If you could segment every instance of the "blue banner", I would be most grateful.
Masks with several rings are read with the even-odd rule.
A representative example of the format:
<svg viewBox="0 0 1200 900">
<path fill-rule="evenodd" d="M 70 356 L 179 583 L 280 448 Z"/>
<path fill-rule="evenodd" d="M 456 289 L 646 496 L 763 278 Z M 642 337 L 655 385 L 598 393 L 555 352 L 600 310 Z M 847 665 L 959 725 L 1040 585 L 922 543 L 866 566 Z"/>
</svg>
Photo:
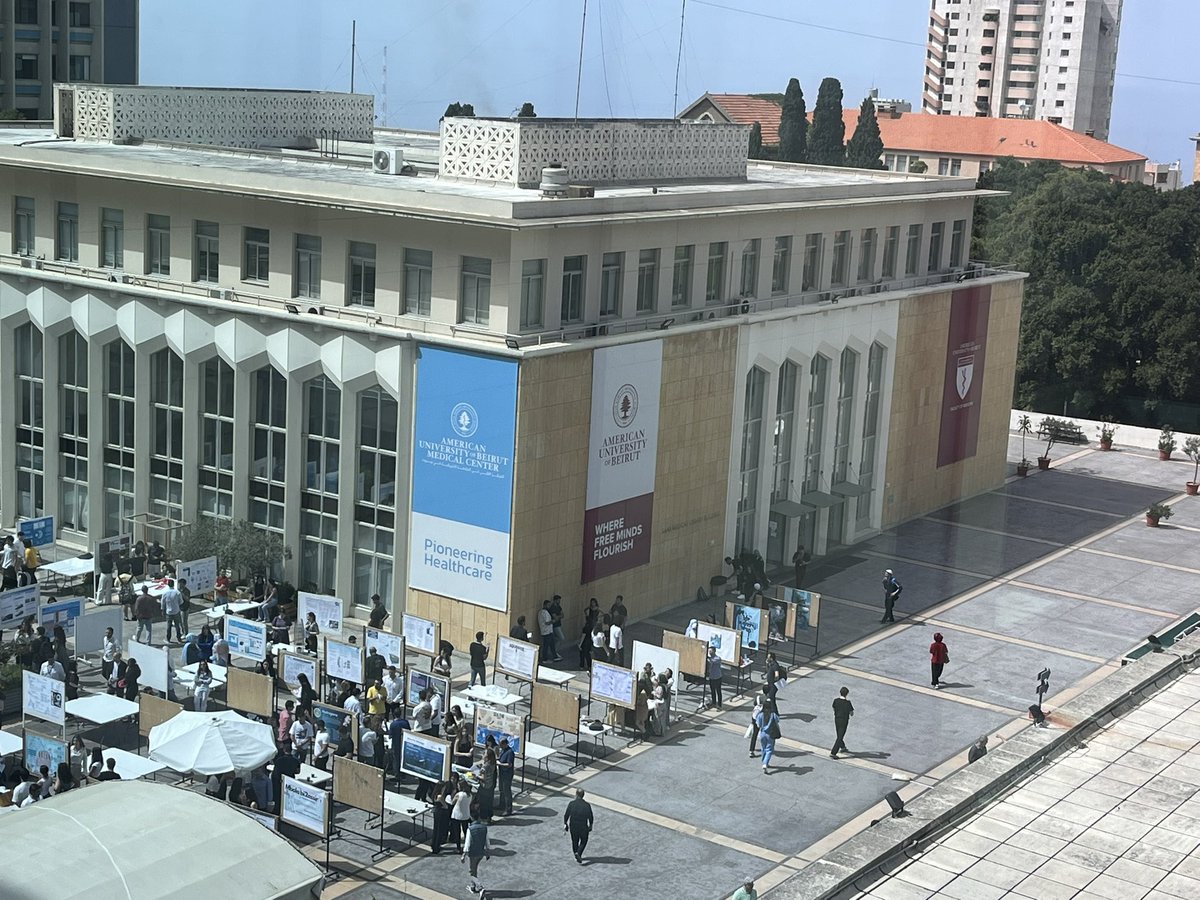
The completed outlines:
<svg viewBox="0 0 1200 900">
<path fill-rule="evenodd" d="M 56 542 L 55 523 L 55 516 L 46 516 L 37 518 L 20 521 L 19 530 L 25 534 L 29 546 L 40 547 L 52 545 Z"/>
</svg>

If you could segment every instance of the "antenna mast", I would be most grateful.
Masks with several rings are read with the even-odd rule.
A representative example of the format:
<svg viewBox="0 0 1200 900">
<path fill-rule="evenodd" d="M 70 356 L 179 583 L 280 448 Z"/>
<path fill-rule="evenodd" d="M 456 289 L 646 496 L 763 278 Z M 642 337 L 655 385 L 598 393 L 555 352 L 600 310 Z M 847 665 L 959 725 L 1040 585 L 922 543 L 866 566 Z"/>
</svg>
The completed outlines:
<svg viewBox="0 0 1200 900">
<path fill-rule="evenodd" d="M 670 117 L 674 118 L 678 112 L 678 90 L 679 78 L 683 47 L 684 35 L 684 19 L 686 11 L 686 0 L 682 0 L 681 9 L 681 19 L 679 41 L 675 78 L 673 104 Z"/>
<path fill-rule="evenodd" d="M 382 77 L 382 92 L 381 125 L 387 128 L 387 48 L 386 43 L 383 48 Z"/>
<path fill-rule="evenodd" d="M 579 58 L 577 77 L 577 86 L 574 119 L 579 119 L 579 107 L 584 47 L 586 24 L 587 0 L 583 0 L 583 14 L 581 26 L 581 30 Z"/>
<path fill-rule="evenodd" d="M 355 89 L 355 66 L 356 44 L 356 20 L 352 20 L 352 37 L 350 77 L 350 93 L 354 93 Z"/>
</svg>

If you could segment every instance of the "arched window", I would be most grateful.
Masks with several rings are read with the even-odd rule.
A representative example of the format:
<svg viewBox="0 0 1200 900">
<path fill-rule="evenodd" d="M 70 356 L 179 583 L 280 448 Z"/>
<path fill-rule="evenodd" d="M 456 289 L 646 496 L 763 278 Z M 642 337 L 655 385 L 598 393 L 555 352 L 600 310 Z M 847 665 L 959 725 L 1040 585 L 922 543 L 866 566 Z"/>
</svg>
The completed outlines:
<svg viewBox="0 0 1200 900">
<path fill-rule="evenodd" d="M 330 594 L 335 593 L 338 526 L 338 501 L 340 458 L 341 392 L 331 380 L 322 374 L 304 384 L 305 418 L 305 440 L 304 481 L 301 502 L 301 543 L 300 588 Z"/>
<path fill-rule="evenodd" d="M 394 563 L 398 422 L 398 405 L 396 400 L 380 388 L 370 388 L 358 394 L 358 454 L 355 490 L 354 601 L 365 606 L 373 593 L 379 593 L 386 603 L 391 595 Z"/>
<path fill-rule="evenodd" d="M 84 532 L 88 529 L 88 343 L 78 332 L 70 331 L 59 338 L 59 360 L 58 367 L 60 399 L 59 446 L 60 459 L 59 506 L 62 527 Z"/>
<path fill-rule="evenodd" d="M 104 521 L 105 537 L 128 533 L 131 518 L 135 513 L 135 480 L 134 463 L 137 446 L 135 422 L 135 354 L 132 348 L 120 338 L 105 346 L 105 373 Z"/>
<path fill-rule="evenodd" d="M 233 510 L 233 455 L 235 374 L 233 368 L 217 357 L 212 357 L 200 366 L 201 434 L 201 447 L 199 471 L 199 509 L 203 515 L 231 518 Z"/>
<path fill-rule="evenodd" d="M 17 496 L 18 516 L 33 517 L 42 515 L 44 511 L 44 458 L 45 436 L 43 418 L 44 371 L 43 366 L 43 338 L 41 330 L 28 323 L 17 328 L 14 335 L 17 384 L 16 444 L 17 450 Z"/>
</svg>

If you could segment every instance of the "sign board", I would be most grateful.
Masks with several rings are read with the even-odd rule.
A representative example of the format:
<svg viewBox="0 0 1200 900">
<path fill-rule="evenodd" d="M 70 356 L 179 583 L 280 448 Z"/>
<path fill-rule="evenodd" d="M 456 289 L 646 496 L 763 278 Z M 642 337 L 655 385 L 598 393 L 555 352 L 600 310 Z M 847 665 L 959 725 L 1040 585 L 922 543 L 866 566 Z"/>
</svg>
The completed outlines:
<svg viewBox="0 0 1200 900">
<path fill-rule="evenodd" d="M 217 557 L 213 556 L 202 559 L 179 563 L 176 569 L 176 578 L 186 580 L 186 585 L 193 595 L 206 594 L 214 589 L 218 573 L 217 562 Z"/>
<path fill-rule="evenodd" d="M 767 636 L 766 621 L 766 610 L 744 604 L 740 604 L 726 601 L 726 622 L 728 626 L 739 632 L 741 647 L 751 650 L 756 650 L 765 645 Z"/>
<path fill-rule="evenodd" d="M 317 787 L 288 776 L 281 776 L 280 820 L 314 834 L 324 837 L 328 833 L 330 795 L 321 787 Z"/>
<path fill-rule="evenodd" d="M 373 765 L 352 760 L 346 757 L 334 757 L 333 762 L 333 800 L 378 816 L 383 815 L 384 770 Z"/>
<path fill-rule="evenodd" d="M 449 709 L 450 691 L 450 680 L 444 677 L 410 668 L 407 673 L 407 690 L 406 695 L 409 707 L 414 707 L 420 702 L 419 695 L 421 691 L 428 687 L 433 689 L 439 693 L 442 699 L 442 706 L 443 712 Z"/>
<path fill-rule="evenodd" d="M 55 516 L 51 515 L 38 518 L 28 519 L 20 521 L 18 528 L 26 536 L 26 544 L 36 547 L 40 547 L 52 545 L 56 542 Z"/>
<path fill-rule="evenodd" d="M 707 645 L 698 639 L 674 632 L 664 631 L 662 635 L 662 644 L 664 649 L 671 650 L 677 653 L 679 657 L 679 671 L 686 675 L 696 677 L 706 677 L 706 669 Z"/>
<path fill-rule="evenodd" d="M 403 637 L 384 630 L 367 627 L 365 631 L 365 646 L 368 651 L 373 648 L 384 660 L 384 667 L 394 666 L 402 670 L 404 666 L 405 654 L 405 645 Z"/>
<path fill-rule="evenodd" d="M 488 737 L 493 737 L 498 745 L 502 738 L 507 738 L 510 747 L 518 757 L 524 757 L 525 716 L 509 712 L 480 703 L 474 706 L 474 741 L 477 746 L 483 747 Z"/>
<path fill-rule="evenodd" d="M 23 752 L 25 768 L 37 776 L 42 766 L 46 766 L 52 778 L 56 775 L 59 763 L 69 762 L 69 747 L 66 742 L 30 731 L 26 731 L 23 736 Z M 88 761 L 84 760 L 80 762 L 85 769 Z"/>
<path fill-rule="evenodd" d="M 782 589 L 782 596 L 785 601 L 795 606 L 794 619 L 793 638 L 796 630 L 805 630 L 811 627 L 817 627 L 819 623 L 819 613 L 821 594 L 796 588 L 786 587 Z"/>
<path fill-rule="evenodd" d="M 73 631 L 74 621 L 83 614 L 84 604 L 84 598 L 80 597 L 52 599 L 41 604 L 39 610 L 39 623 L 47 628 L 48 633 L 55 626 L 60 624 L 69 635 Z"/>
<path fill-rule="evenodd" d="M 284 650 L 279 651 L 277 670 L 280 678 L 289 688 L 296 688 L 299 684 L 298 675 L 302 673 L 307 676 L 310 684 L 314 690 L 318 690 L 320 683 L 320 663 L 317 658 Z"/>
<path fill-rule="evenodd" d="M 680 654 L 676 651 L 659 646 L 634 640 L 632 650 L 632 669 L 636 675 L 640 674 L 646 664 L 650 664 L 656 678 L 670 669 L 674 675 L 670 683 L 672 692 L 678 693 L 682 688 L 682 673 L 680 665 Z"/>
<path fill-rule="evenodd" d="M 955 290 L 951 295 L 937 461 L 938 468 L 975 456 L 983 402 L 984 378 L 990 308 L 990 285 L 982 285 Z"/>
<path fill-rule="evenodd" d="M 36 583 L 25 587 L 15 588 L 0 592 L 0 630 L 16 629 L 28 616 L 37 616 L 39 611 L 40 597 L 40 586 Z"/>
<path fill-rule="evenodd" d="M 275 689 L 274 681 L 270 676 L 235 667 L 230 667 L 226 670 L 227 680 L 227 705 L 233 709 L 268 718 L 274 714 Z"/>
<path fill-rule="evenodd" d="M 540 649 L 537 645 L 506 636 L 501 634 L 498 638 L 498 646 L 495 664 L 496 671 L 523 680 L 531 682 L 535 681 L 539 658 Z"/>
<path fill-rule="evenodd" d="M 330 678 L 343 679 L 360 686 L 363 682 L 363 656 L 362 647 L 354 644 L 350 644 L 327 637 L 325 641 L 325 653 L 324 672 Z"/>
<path fill-rule="evenodd" d="M 410 541 L 410 587 L 500 611 L 508 610 L 508 583 L 513 492 L 513 461 L 515 453 L 518 363 L 514 360 L 421 345 L 418 350 L 412 471 Z"/>
<path fill-rule="evenodd" d="M 535 683 L 532 688 L 531 705 L 532 719 L 537 723 L 568 734 L 578 734 L 579 730 L 581 697 L 569 690 L 548 685 Z"/>
<path fill-rule="evenodd" d="M 635 707 L 635 678 L 632 670 L 593 660 L 591 679 L 591 698 L 629 708 Z"/>
<path fill-rule="evenodd" d="M 90 611 L 75 619 L 74 650 L 76 657 L 103 650 L 104 638 L 107 629 L 112 628 L 116 646 L 120 646 L 123 639 L 123 609 L 118 606 L 103 606 Z"/>
<path fill-rule="evenodd" d="M 301 629 L 306 625 L 308 612 L 314 613 L 321 634 L 341 636 L 343 628 L 344 607 L 340 598 L 300 591 L 297 595 L 298 610 L 297 621 Z"/>
<path fill-rule="evenodd" d="M 97 576 L 103 573 L 102 567 L 107 560 L 110 572 L 115 566 L 117 557 L 123 553 L 127 554 L 133 543 L 131 535 L 121 535 L 102 539 L 96 542 L 93 555 L 94 563 L 94 571 Z"/>
<path fill-rule="evenodd" d="M 171 669 L 168 650 L 158 648 L 138 642 L 135 637 L 130 637 L 127 642 L 124 660 L 136 659 L 141 672 L 139 683 L 140 688 L 149 687 L 167 695 Z"/>
<path fill-rule="evenodd" d="M 229 646 L 231 654 L 259 662 L 265 661 L 268 650 L 268 623 L 253 620 L 234 615 L 225 615 L 224 636 Z"/>
<path fill-rule="evenodd" d="M 740 632 L 729 628 L 725 628 L 705 622 L 699 622 L 697 629 L 697 638 L 706 644 L 716 649 L 718 657 L 725 663 L 732 666 L 736 666 L 740 657 Z"/>
<path fill-rule="evenodd" d="M 61 726 L 65 726 L 65 684 L 56 679 L 25 671 L 23 671 L 22 700 L 24 713 Z"/>
<path fill-rule="evenodd" d="M 445 780 L 449 776 L 450 766 L 450 748 L 447 741 L 407 730 L 402 733 L 402 741 L 400 767 L 401 772 L 423 780 L 434 782 Z"/>
<path fill-rule="evenodd" d="M 440 627 L 437 622 L 407 613 L 402 613 L 402 631 L 406 649 L 421 654 L 436 657 L 440 638 Z"/>
</svg>

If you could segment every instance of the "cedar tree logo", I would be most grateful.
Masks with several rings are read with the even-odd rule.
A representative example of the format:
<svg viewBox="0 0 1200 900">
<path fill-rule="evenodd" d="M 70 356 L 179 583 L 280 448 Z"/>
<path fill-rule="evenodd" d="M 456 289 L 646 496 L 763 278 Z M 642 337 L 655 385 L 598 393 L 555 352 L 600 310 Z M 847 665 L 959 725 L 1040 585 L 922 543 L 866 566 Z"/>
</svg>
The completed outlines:
<svg viewBox="0 0 1200 900">
<path fill-rule="evenodd" d="M 455 405 L 452 410 L 450 419 L 454 432 L 461 437 L 470 437 L 475 434 L 478 426 L 478 417 L 475 409 L 471 404 L 463 402 Z"/>
<path fill-rule="evenodd" d="M 639 403 L 637 390 L 633 385 L 628 383 L 621 386 L 615 394 L 613 402 L 613 418 L 617 426 L 623 429 L 629 427 L 633 422 L 637 415 Z"/>
</svg>

